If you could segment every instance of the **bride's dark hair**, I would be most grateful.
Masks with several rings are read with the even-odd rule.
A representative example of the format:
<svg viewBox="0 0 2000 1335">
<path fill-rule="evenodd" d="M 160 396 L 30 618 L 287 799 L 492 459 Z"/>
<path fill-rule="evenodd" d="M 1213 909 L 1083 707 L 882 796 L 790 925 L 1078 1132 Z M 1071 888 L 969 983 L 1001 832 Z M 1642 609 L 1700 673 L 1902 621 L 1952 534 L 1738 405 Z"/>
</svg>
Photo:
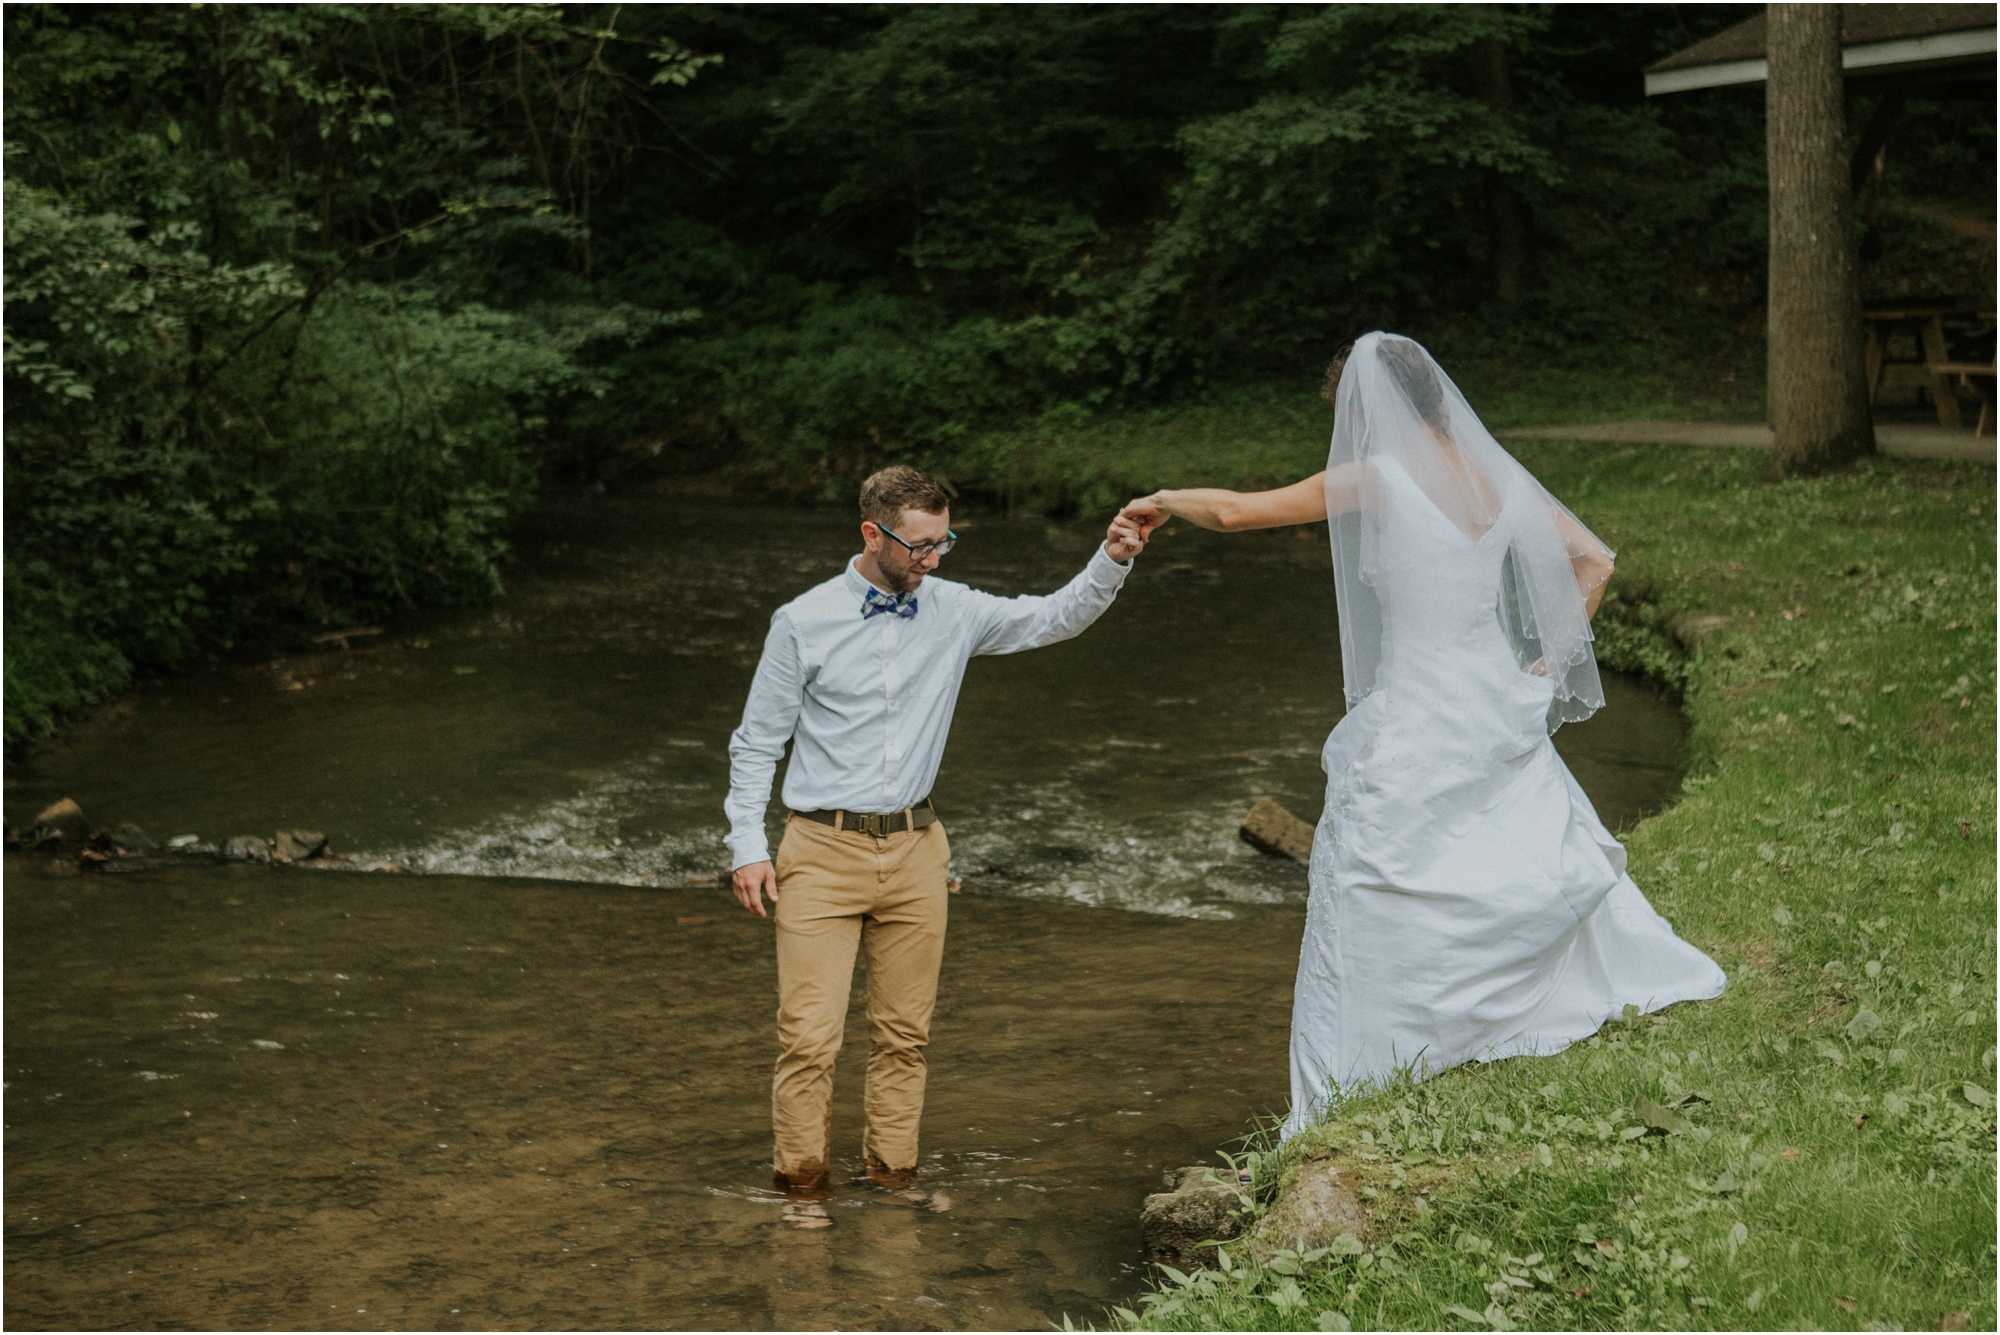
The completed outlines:
<svg viewBox="0 0 2000 1335">
<path fill-rule="evenodd" d="M 1346 364 L 1355 344 L 1351 341 L 1338 348 L 1327 368 L 1322 386 L 1319 392 L 1320 397 L 1331 405 L 1336 403 L 1338 386 Z"/>
<path fill-rule="evenodd" d="M 1420 417 L 1439 431 L 1448 431 L 1448 420 L 1441 386 L 1424 350 L 1412 340 L 1388 336 L 1379 343 L 1379 356 Z M 1329 364 L 1319 394 L 1328 404 L 1336 404 L 1339 381 L 1356 344 L 1349 342 L 1340 347 Z"/>
<path fill-rule="evenodd" d="M 1422 348 L 1410 339 L 1386 338 L 1381 342 L 1379 354 L 1383 364 L 1408 398 L 1412 407 L 1425 422 L 1440 432 L 1449 432 L 1442 389 L 1430 360 Z"/>
</svg>

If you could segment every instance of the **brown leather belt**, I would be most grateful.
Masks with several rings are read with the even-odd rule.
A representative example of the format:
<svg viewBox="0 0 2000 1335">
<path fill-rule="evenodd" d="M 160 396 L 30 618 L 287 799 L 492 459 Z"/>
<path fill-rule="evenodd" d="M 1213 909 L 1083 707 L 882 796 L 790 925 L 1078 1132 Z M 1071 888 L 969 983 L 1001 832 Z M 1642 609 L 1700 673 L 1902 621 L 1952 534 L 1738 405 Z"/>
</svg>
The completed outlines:
<svg viewBox="0 0 2000 1335">
<path fill-rule="evenodd" d="M 791 811 L 792 815 L 841 830 L 852 830 L 879 837 L 908 830 L 922 829 L 936 822 L 938 818 L 930 798 L 926 798 L 910 808 L 883 814 L 859 813 L 841 810 Z"/>
</svg>

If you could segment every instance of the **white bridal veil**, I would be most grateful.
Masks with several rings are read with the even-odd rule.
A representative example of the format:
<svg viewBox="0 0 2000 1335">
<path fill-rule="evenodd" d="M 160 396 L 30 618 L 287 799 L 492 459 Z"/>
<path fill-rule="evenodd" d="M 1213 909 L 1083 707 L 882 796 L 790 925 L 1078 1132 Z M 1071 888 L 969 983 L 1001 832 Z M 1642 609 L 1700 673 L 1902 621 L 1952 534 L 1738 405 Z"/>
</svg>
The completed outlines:
<svg viewBox="0 0 2000 1335">
<path fill-rule="evenodd" d="M 1384 685 L 1385 606 L 1422 607 L 1423 597 L 1398 597 L 1399 582 L 1436 580 L 1437 570 L 1411 555 L 1422 550 L 1389 526 L 1416 522 L 1408 506 L 1420 503 L 1390 470 L 1398 470 L 1475 548 L 1487 542 L 1506 543 L 1493 591 L 1495 614 L 1523 670 L 1547 677 L 1553 688 L 1548 728 L 1586 718 L 1604 703 L 1579 570 L 1596 584 L 1608 577 L 1612 553 L 1491 437 L 1456 387 L 1420 344 L 1378 331 L 1356 341 L 1339 383 L 1326 482 L 1346 696 L 1349 710 Z"/>
</svg>

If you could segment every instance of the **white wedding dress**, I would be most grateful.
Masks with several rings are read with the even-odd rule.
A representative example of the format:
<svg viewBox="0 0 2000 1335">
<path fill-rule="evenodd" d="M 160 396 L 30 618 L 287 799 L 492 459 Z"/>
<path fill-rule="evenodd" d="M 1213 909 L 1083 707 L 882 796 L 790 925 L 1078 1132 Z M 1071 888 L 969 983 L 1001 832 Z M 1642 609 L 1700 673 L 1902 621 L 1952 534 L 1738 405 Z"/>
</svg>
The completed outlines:
<svg viewBox="0 0 2000 1335">
<path fill-rule="evenodd" d="M 1567 707 L 1556 694 L 1596 692 L 1596 674 L 1549 672 L 1520 648 L 1497 609 L 1516 569 L 1548 534 L 1549 499 L 1525 469 L 1491 466 L 1483 492 L 1491 523 L 1482 534 L 1453 521 L 1395 452 L 1365 446 L 1350 453 L 1369 472 L 1366 589 L 1343 582 L 1343 618 L 1351 596 L 1373 648 L 1348 652 L 1350 668 L 1374 669 L 1322 751 L 1329 787 L 1310 862 L 1310 902 L 1296 987 L 1291 1050 L 1292 1105 L 1286 1136 L 1311 1123 L 1331 1098 L 1409 1072 L 1418 1079 L 1461 1062 L 1558 1053 L 1631 1005 L 1644 1012 L 1721 993 L 1726 978 L 1713 961 L 1678 937 L 1626 874 L 1626 857 L 1553 747 L 1549 726 Z"/>
</svg>

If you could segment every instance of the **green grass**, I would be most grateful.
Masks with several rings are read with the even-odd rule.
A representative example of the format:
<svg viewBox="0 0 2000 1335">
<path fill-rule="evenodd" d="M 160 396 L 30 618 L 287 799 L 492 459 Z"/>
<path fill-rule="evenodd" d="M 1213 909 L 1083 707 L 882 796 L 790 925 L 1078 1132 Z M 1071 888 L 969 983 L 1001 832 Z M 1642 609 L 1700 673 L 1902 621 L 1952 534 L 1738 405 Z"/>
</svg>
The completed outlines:
<svg viewBox="0 0 2000 1335">
<path fill-rule="evenodd" d="M 1561 1056 L 1468 1067 L 1345 1103 L 1317 1130 L 1255 1158 L 1266 1196 L 1310 1149 L 1327 1149 L 1376 1196 L 1369 1238 L 1338 1253 L 1161 1281 L 1146 1303 L 1114 1319 L 1151 1329 L 1509 1328 L 1936 1329 L 1952 1313 L 1968 1329 L 1995 1328 L 1994 472 L 1987 468 L 1880 461 L 1831 478 L 1766 485 L 1761 452 L 1531 445 L 1517 453 L 1621 553 L 1614 593 L 1600 617 L 1602 656 L 1614 666 L 1645 668 L 1679 688 L 1692 724 L 1692 766 L 1678 803 L 1628 832 L 1632 874 L 1662 913 L 1729 973 L 1724 997 L 1613 1024 Z M 1649 1135 L 1631 1109 L 1636 1095 L 1667 1104 L 1694 1092 L 1684 1132 Z M 1691 654 L 1675 643 L 1699 615 L 1721 619 Z"/>
<path fill-rule="evenodd" d="M 1094 418 L 1077 410 L 1059 410 L 1024 428 L 984 436 L 925 458 L 922 463 L 964 485 L 1003 496 L 1014 505 L 1101 511 L 1159 487 L 1281 485 L 1324 467 L 1333 410 L 1316 397 L 1317 379 L 1295 385 L 1249 387 L 1216 392 L 1205 402 Z M 1580 368 L 1493 358 L 1455 364 L 1460 384 L 1490 430 L 1657 418 L 1689 420 L 1761 420 L 1763 385 L 1756 367 L 1641 364 Z"/>
</svg>

